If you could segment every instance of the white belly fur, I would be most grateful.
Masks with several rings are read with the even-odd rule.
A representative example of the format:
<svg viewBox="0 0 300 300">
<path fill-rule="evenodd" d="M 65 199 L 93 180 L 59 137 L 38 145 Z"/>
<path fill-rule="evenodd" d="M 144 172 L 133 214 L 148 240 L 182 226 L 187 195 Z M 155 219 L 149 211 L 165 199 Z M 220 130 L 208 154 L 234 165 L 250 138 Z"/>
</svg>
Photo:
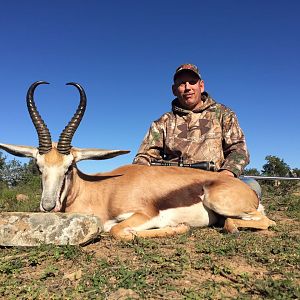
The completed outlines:
<svg viewBox="0 0 300 300">
<path fill-rule="evenodd" d="M 160 211 L 158 216 L 155 217 L 143 224 L 139 226 L 131 228 L 136 231 L 146 230 L 153 228 L 163 228 L 169 226 L 175 227 L 179 224 L 184 223 L 190 226 L 195 227 L 203 227 L 212 225 L 216 223 L 217 217 L 215 213 L 209 209 L 203 206 L 202 202 L 186 207 L 180 207 L 168 209 Z M 113 225 L 114 225 L 119 221 L 126 219 L 134 213 L 130 212 L 119 216 L 114 220 L 107 221 L 104 225 L 104 230 L 109 231 Z"/>
<path fill-rule="evenodd" d="M 202 202 L 198 203 L 188 207 L 183 207 L 173 208 L 165 210 L 160 211 L 158 216 L 143 224 L 139 226 L 134 228 L 137 231 L 144 230 L 152 228 L 161 228 L 169 226 L 176 226 L 179 224 L 184 223 L 189 225 L 193 227 L 201 227 L 208 226 L 214 224 L 217 220 L 216 216 L 214 212 L 204 207 Z"/>
</svg>

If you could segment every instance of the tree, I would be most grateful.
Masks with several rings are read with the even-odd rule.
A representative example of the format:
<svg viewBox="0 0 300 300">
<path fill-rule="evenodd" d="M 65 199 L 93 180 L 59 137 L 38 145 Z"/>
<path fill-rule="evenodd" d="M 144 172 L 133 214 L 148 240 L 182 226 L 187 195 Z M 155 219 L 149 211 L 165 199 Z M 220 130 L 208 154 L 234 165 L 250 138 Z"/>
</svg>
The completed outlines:
<svg viewBox="0 0 300 300">
<path fill-rule="evenodd" d="M 0 153 L 0 190 L 6 186 L 6 185 L 3 178 L 2 173 L 3 169 L 5 165 L 5 161 L 6 157 L 2 155 L 4 154 L 1 151 Z"/>
<path fill-rule="evenodd" d="M 245 169 L 244 171 L 244 175 L 248 175 L 259 176 L 260 174 L 260 172 L 255 168 L 248 168 L 250 169 Z"/>
<path fill-rule="evenodd" d="M 300 177 L 300 169 L 299 168 L 295 168 L 291 171 L 297 176 L 295 177 Z"/>
<path fill-rule="evenodd" d="M 25 163 L 23 167 L 24 169 L 24 175 L 22 179 L 18 184 L 24 188 L 25 189 L 29 189 L 37 191 L 40 190 L 41 186 L 41 183 L 40 172 L 34 159 L 30 159 L 30 160 L 26 165 Z"/>
<path fill-rule="evenodd" d="M 269 155 L 270 156 L 266 156 L 267 163 L 263 166 L 262 174 L 265 176 L 274 176 L 285 177 L 285 176 L 289 177 L 291 173 L 292 172 L 290 168 L 284 161 L 284 160 L 279 158 L 275 156 Z M 273 181 L 262 181 L 262 185 L 263 184 L 268 188 L 270 192 L 281 195 L 285 195 L 290 193 L 294 191 L 297 185 L 297 182 L 293 181 L 284 181 L 277 180 Z"/>
<path fill-rule="evenodd" d="M 25 189 L 36 190 L 40 190 L 40 176 L 38 168 L 34 159 L 32 159 L 27 163 L 22 164 L 19 160 L 14 159 L 6 163 L 6 157 L 2 155 L 2 152 L 0 152 L 0 188 L 1 190 L 5 188 L 11 188 L 19 186 Z"/>
<path fill-rule="evenodd" d="M 2 155 L 4 154 L 1 152 L 0 153 L 0 170 L 4 167 L 5 163 L 5 161 L 6 157 Z"/>
<path fill-rule="evenodd" d="M 40 174 L 39 170 L 37 166 L 36 161 L 35 159 L 30 159 L 28 163 L 23 165 L 25 166 L 24 167 L 27 174 L 36 176 Z"/>
<path fill-rule="evenodd" d="M 4 157 L 2 152 L 0 152 L 0 181 L 2 181 L 1 172 L 5 166 L 6 165 L 5 160 L 6 160 L 6 156 L 5 155 Z"/>
<path fill-rule="evenodd" d="M 284 162 L 284 160 L 277 157 L 275 156 L 269 155 L 264 159 L 268 161 L 267 162 L 263 167 L 262 174 L 266 176 L 288 176 L 291 170 L 289 166 Z"/>
<path fill-rule="evenodd" d="M 5 164 L 1 170 L 1 177 L 4 182 L 10 187 L 14 187 L 17 186 L 19 182 L 20 182 L 24 179 L 25 175 L 25 170 L 21 163 L 18 160 L 14 159 Z"/>
</svg>

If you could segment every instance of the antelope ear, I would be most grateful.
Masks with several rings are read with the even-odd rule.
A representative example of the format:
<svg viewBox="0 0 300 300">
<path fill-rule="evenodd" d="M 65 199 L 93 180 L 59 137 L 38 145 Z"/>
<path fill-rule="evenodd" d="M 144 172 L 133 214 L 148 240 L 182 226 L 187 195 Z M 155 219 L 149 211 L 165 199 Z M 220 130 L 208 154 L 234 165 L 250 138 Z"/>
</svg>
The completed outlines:
<svg viewBox="0 0 300 300">
<path fill-rule="evenodd" d="M 83 160 L 102 160 L 112 158 L 116 156 L 129 153 L 131 151 L 123 150 L 106 150 L 102 149 L 82 148 L 77 148 L 73 147 L 71 150 L 72 153 L 76 162 Z"/>
<path fill-rule="evenodd" d="M 0 148 L 13 155 L 21 157 L 29 157 L 34 158 L 36 157 L 38 153 L 38 149 L 36 147 L 26 146 L 21 146 L 8 144 L 4 144 L 0 143 Z"/>
</svg>

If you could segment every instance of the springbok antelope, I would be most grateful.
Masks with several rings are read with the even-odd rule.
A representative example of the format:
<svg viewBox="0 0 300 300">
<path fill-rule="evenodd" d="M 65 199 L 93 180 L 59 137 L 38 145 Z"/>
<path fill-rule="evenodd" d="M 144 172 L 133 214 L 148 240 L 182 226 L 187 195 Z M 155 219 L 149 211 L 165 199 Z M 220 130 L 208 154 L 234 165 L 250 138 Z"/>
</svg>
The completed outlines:
<svg viewBox="0 0 300 300">
<path fill-rule="evenodd" d="M 67 83 L 77 88 L 80 94 L 80 103 L 74 115 L 59 137 L 58 143 L 52 143 L 50 133 L 36 107 L 34 99 L 34 91 L 38 85 L 48 83 L 43 81 L 39 81 L 32 84 L 28 90 L 26 99 L 29 113 L 38 135 L 39 147 L 23 146 L 7 144 L 0 144 L 0 148 L 16 156 L 29 157 L 35 159 L 42 176 L 42 193 L 40 205 L 40 209 L 45 212 L 77 212 L 97 215 L 103 222 L 105 231 L 109 231 L 117 239 L 131 239 L 135 236 L 146 237 L 155 237 L 171 235 L 188 231 L 190 226 L 202 227 L 212 225 L 216 223 L 220 215 L 226 218 L 224 229 L 230 233 L 238 231 L 238 227 L 247 227 L 259 229 L 265 229 L 276 224 L 265 216 L 261 205 L 255 194 L 246 184 L 239 180 L 219 173 L 188 168 L 138 165 L 126 165 L 110 172 L 91 175 L 84 174 L 76 167 L 76 162 L 89 159 L 96 160 L 106 159 L 130 152 L 121 150 L 86 149 L 72 147 L 71 143 L 73 136 L 81 121 L 86 108 L 86 97 L 84 89 L 77 83 Z"/>
</svg>

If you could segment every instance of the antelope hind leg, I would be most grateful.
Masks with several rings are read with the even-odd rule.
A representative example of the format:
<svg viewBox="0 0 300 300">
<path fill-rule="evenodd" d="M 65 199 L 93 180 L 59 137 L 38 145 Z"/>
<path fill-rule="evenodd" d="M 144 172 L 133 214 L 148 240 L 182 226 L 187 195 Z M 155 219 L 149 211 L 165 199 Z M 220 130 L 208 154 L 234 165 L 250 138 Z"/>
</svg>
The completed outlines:
<svg viewBox="0 0 300 300">
<path fill-rule="evenodd" d="M 254 191 L 249 188 L 245 183 L 235 178 L 228 178 L 219 176 L 221 177 L 212 184 L 204 187 L 205 195 L 203 203 L 204 205 L 220 215 L 227 217 L 224 227 L 225 231 L 230 233 L 237 232 L 240 227 L 246 228 L 266 229 L 270 226 L 276 225 L 275 222 L 267 218 L 262 212 L 258 210 L 259 204 L 259 200 Z"/>
<path fill-rule="evenodd" d="M 227 218 L 224 225 L 224 230 L 229 233 L 234 233 L 239 231 L 238 228 L 251 228 L 264 230 L 268 229 L 268 227 L 277 225 L 276 224 L 276 223 L 260 213 L 261 212 L 254 212 L 256 213 L 252 213 L 248 214 L 247 219 Z"/>
</svg>

